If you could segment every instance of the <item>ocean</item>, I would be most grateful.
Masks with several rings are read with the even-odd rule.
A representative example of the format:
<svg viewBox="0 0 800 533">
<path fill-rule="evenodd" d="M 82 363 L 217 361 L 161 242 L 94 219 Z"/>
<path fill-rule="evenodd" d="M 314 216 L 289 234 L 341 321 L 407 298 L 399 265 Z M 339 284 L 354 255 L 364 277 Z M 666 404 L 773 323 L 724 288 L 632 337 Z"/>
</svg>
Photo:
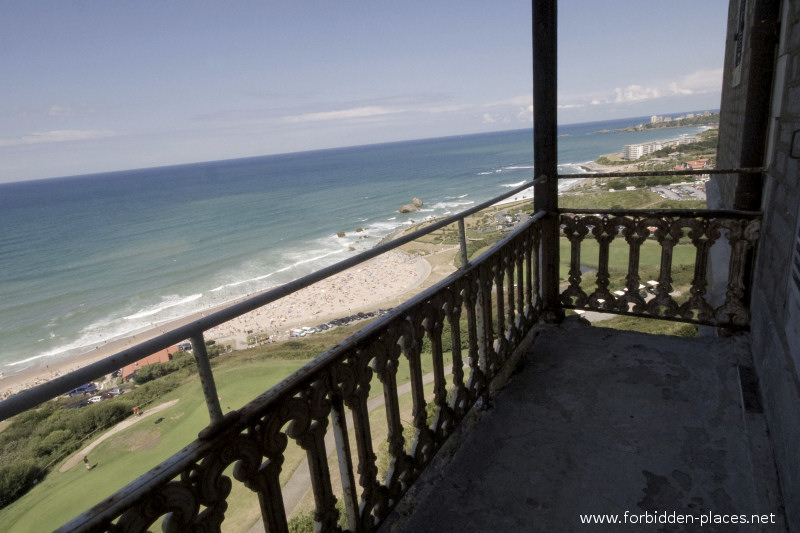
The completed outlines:
<svg viewBox="0 0 800 533">
<path fill-rule="evenodd" d="M 487 200 L 533 178 L 532 133 L 531 129 L 363 146 L 32 181 L 0 184 L 0 373 L 9 376 L 32 367 L 41 367 L 192 313 L 217 306 L 289 281 L 377 244 L 385 236 L 422 219 L 450 214 Z M 696 134 L 702 127 L 597 134 L 601 130 L 614 130 L 648 121 L 648 116 L 559 127 L 559 160 L 561 173 L 581 173 L 580 165 L 607 153 L 620 152 L 624 144 Z M 400 214 L 397 209 L 417 196 L 425 205 L 418 213 Z"/>
</svg>

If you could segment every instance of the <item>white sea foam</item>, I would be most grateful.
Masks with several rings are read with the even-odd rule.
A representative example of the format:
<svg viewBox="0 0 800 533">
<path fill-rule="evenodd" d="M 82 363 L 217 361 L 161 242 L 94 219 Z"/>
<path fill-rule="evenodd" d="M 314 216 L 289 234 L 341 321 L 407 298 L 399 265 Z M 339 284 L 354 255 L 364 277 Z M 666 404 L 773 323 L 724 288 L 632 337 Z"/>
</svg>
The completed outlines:
<svg viewBox="0 0 800 533">
<path fill-rule="evenodd" d="M 525 179 L 521 181 L 516 183 L 505 184 L 501 184 L 501 187 L 508 188 L 513 188 L 518 187 L 526 183 Z"/>
<path fill-rule="evenodd" d="M 182 297 L 178 295 L 170 295 L 162 297 L 162 301 L 159 303 L 151 307 L 143 309 L 134 314 L 122 317 L 126 320 L 140 320 L 140 319 L 157 315 L 170 308 L 182 306 L 202 298 L 202 293 L 197 293 L 186 297 Z"/>
</svg>

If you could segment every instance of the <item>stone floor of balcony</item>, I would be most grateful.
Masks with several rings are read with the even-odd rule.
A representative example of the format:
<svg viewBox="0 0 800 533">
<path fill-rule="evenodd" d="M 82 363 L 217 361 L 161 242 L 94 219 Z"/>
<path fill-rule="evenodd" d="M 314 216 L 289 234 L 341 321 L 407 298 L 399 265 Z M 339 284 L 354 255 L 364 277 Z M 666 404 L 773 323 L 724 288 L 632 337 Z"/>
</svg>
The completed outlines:
<svg viewBox="0 0 800 533">
<path fill-rule="evenodd" d="M 423 533 L 433 532 L 628 531 L 786 531 L 778 482 L 764 418 L 751 384 L 742 367 L 751 367 L 748 336 L 683 338 L 625 332 L 590 326 L 579 320 L 568 319 L 562 326 L 545 326 L 524 358 L 524 364 L 488 408 L 475 413 L 448 442 L 434 464 L 420 478 L 384 524 L 382 531 Z M 699 524 L 708 513 L 719 516 L 766 515 L 776 523 L 755 526 Z M 622 524 L 628 512 L 626 526 L 591 525 L 581 523 L 581 515 L 616 515 Z M 678 515 L 694 517 L 694 524 L 677 524 Z M 674 523 L 646 523 L 649 516 Z"/>
</svg>

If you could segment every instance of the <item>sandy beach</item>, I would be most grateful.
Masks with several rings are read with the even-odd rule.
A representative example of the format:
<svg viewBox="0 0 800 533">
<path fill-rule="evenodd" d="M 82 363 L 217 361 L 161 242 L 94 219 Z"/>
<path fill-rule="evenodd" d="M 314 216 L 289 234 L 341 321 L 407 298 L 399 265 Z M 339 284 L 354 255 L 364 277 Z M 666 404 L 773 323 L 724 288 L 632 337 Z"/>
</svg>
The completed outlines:
<svg viewBox="0 0 800 533">
<path fill-rule="evenodd" d="M 397 305 L 401 296 L 419 287 L 431 274 L 431 265 L 424 258 L 394 250 L 317 283 L 206 332 L 206 338 L 239 349 L 248 348 L 247 335 L 270 336 L 272 341 L 286 340 L 294 328 L 309 327 L 354 314 Z M 192 322 L 218 309 L 203 311 L 132 336 L 107 343 L 88 352 L 41 367 L 0 378 L 0 398 L 4 398 L 102 359 L 124 349 L 155 337 L 167 331 Z"/>
</svg>

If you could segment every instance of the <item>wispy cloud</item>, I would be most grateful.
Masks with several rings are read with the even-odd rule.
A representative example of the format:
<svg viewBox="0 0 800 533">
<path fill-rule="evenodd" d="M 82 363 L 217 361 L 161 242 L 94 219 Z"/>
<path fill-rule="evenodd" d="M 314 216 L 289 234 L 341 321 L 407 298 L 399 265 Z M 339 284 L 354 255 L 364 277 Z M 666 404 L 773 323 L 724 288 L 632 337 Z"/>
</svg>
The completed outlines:
<svg viewBox="0 0 800 533">
<path fill-rule="evenodd" d="M 613 103 L 626 103 L 652 99 L 661 97 L 662 93 L 658 88 L 649 87 L 645 87 L 638 85 L 631 85 L 624 88 L 614 88 L 615 97 L 613 99 Z"/>
<path fill-rule="evenodd" d="M 722 68 L 717 69 L 705 69 L 686 74 L 657 84 L 633 84 L 623 87 L 616 87 L 612 90 L 601 92 L 597 91 L 581 94 L 559 95 L 559 109 L 575 109 L 612 104 L 620 105 L 637 103 L 649 100 L 714 93 L 721 91 L 722 77 Z"/>
<path fill-rule="evenodd" d="M 23 137 L 7 139 L 0 139 L 0 147 L 45 143 L 56 143 L 87 140 L 94 140 L 114 136 L 115 132 L 110 131 L 88 130 L 54 130 L 43 132 L 37 132 Z"/>
<path fill-rule="evenodd" d="M 291 123 L 313 122 L 320 121 L 338 120 L 359 119 L 385 115 L 398 112 L 399 111 L 379 106 L 365 106 L 353 108 L 331 111 L 314 112 L 285 117 L 283 121 Z"/>
</svg>

